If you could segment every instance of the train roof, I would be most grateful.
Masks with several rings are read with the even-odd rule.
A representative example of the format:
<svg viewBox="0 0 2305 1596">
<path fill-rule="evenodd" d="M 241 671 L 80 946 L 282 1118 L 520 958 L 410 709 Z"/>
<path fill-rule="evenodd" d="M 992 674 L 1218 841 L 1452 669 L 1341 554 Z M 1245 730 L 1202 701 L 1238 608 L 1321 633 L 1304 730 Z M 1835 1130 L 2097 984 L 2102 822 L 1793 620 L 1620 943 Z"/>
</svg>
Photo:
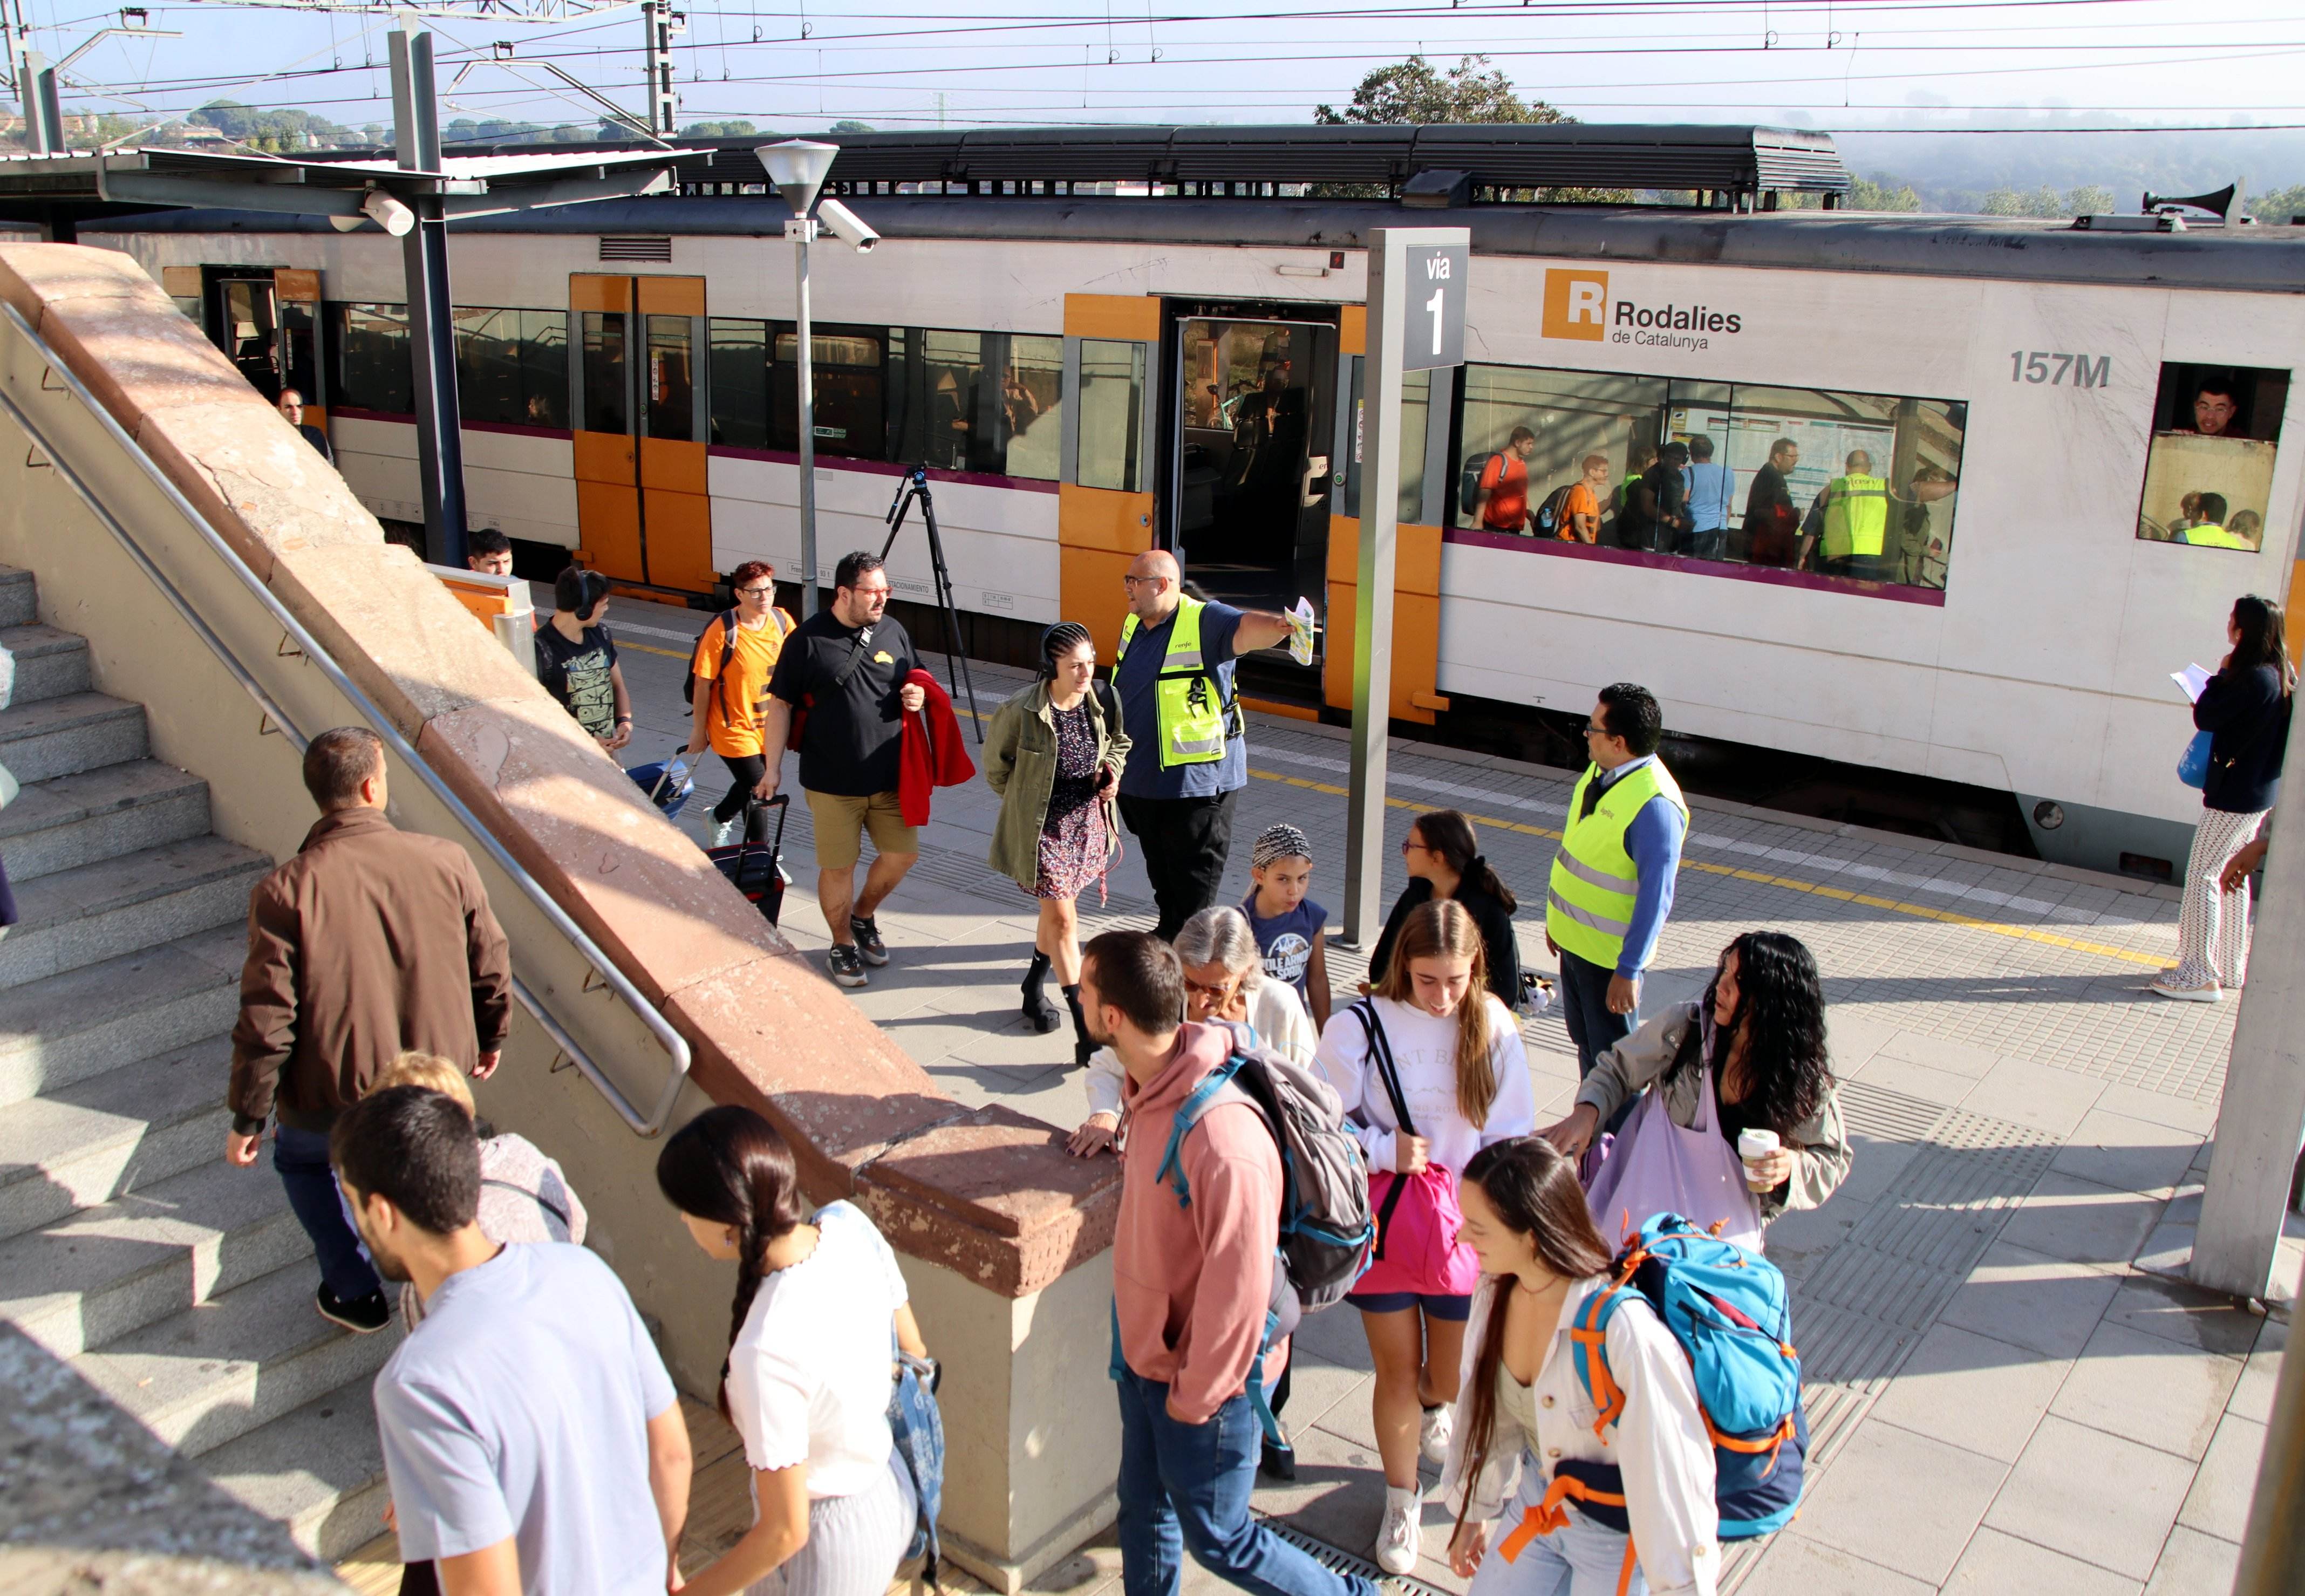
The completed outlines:
<svg viewBox="0 0 2305 1596">
<path fill-rule="evenodd" d="M 2183 232 L 2107 231 L 2063 220 L 1814 210 L 1747 212 L 1641 206 L 1485 204 L 1434 211 L 1381 200 L 900 194 L 855 199 L 856 210 L 888 240 L 974 240 L 1059 244 L 1101 242 L 1178 246 L 1364 249 L 1374 228 L 1445 223 L 1469 228 L 1476 255 L 1954 276 L 2292 293 L 2305 291 L 2305 227 L 2258 225 L 2195 225 Z M 779 240 L 790 211 L 774 193 L 616 200 L 450 223 L 452 233 L 633 236 L 753 236 Z M 82 223 L 88 232 L 284 233 L 329 231 L 326 219 L 259 213 L 178 210 Z"/>
</svg>

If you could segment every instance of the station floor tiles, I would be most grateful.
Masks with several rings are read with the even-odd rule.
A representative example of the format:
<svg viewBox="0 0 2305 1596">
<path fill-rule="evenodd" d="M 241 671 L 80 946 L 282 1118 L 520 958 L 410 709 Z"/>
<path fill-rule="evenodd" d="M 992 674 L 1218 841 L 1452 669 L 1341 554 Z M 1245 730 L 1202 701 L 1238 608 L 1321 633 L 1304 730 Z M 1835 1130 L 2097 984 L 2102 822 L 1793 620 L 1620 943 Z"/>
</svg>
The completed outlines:
<svg viewBox="0 0 2305 1596">
<path fill-rule="evenodd" d="M 1832 1054 L 1858 1151 L 1852 1176 L 1823 1209 L 1778 1220 L 1768 1250 L 1792 1279 L 1812 1430 L 1812 1483 L 1799 1520 L 1765 1544 L 1731 1552 L 1722 1586 L 1787 1595 L 2032 1589 L 2171 1595 L 2229 1589 L 2288 1319 L 2196 1291 L 2178 1278 L 2209 1156 L 2236 1005 L 2170 1005 L 2139 990 L 2173 955 L 2177 902 L 2171 889 L 1697 798 L 1674 909 L 1643 998 L 1646 1009 L 1701 992 L 1724 943 L 1749 927 L 1790 930 L 1815 950 L 1825 980 Z M 1041 1037 L 1024 1026 L 1016 988 L 1033 938 L 1033 903 L 982 863 L 999 802 L 977 785 L 940 792 L 920 862 L 880 916 L 895 961 L 853 997 L 946 1092 L 970 1107 L 998 1101 L 1067 1128 L 1087 1110 L 1067 1032 Z M 1288 1420 L 1299 1439 L 1299 1481 L 1259 1490 L 1258 1508 L 1310 1541 L 1364 1558 L 1382 1502 L 1369 1413 L 1369 1360 L 1356 1316 L 1340 1308 L 1307 1321 Z M 1398 740 L 1391 747 L 1384 901 L 1402 884 L 1396 845 L 1417 811 L 1453 806 L 1471 816 L 1497 872 L 1531 904 L 1539 901 L 1570 786 L 1569 773 Z M 1340 937 L 1347 743 L 1325 727 L 1255 715 L 1223 902 L 1246 895 L 1249 841 L 1282 819 L 1312 836 L 1316 887 Z M 658 757 L 679 737 L 684 647 L 709 617 L 618 600 L 613 609 L 641 728 L 628 762 Z M 1556 1012 L 1523 1027 L 1541 1125 L 1573 1099 L 1575 1058 Z M 785 848 L 795 883 L 783 928 L 803 949 L 821 950 L 806 811 L 795 804 Z M 1102 905 L 1083 897 L 1084 931 L 1150 923 L 1150 894 L 1129 838 Z M 1044 1575 L 1042 1587 L 1084 1596 L 1118 1581 L 1110 1537 Z M 1461 1591 L 1439 1558 L 1450 1515 L 1429 1500 L 1418 1583 Z M 710 759 L 682 821 L 700 836 L 725 778 Z M 984 714 L 1026 680 L 1020 672 L 973 666 Z M 2282 1251 L 2283 1290 L 2294 1300 L 2305 1222 L 2291 1218 Z M 1331 986 L 1349 992 L 1365 957 L 1331 942 Z M 1538 916 L 1522 913 L 1523 959 L 1549 972 Z"/>
</svg>

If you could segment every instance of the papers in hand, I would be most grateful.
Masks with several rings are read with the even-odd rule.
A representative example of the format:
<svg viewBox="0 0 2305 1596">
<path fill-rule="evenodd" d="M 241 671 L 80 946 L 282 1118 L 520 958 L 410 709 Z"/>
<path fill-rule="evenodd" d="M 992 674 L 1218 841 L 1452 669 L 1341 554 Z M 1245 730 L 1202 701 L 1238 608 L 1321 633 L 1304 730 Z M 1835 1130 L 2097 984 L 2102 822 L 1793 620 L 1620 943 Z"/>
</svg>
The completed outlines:
<svg viewBox="0 0 2305 1596">
<path fill-rule="evenodd" d="M 2196 663 L 2191 663 L 2182 671 L 2171 673 L 2172 679 L 2176 682 L 2190 701 L 2198 701 L 2212 674 Z"/>
<path fill-rule="evenodd" d="M 1290 627 L 1289 648 L 1292 659 L 1300 666 L 1310 665 L 1313 656 L 1313 644 L 1315 627 L 1315 618 L 1308 599 L 1300 596 L 1292 608 L 1285 613 Z"/>
</svg>

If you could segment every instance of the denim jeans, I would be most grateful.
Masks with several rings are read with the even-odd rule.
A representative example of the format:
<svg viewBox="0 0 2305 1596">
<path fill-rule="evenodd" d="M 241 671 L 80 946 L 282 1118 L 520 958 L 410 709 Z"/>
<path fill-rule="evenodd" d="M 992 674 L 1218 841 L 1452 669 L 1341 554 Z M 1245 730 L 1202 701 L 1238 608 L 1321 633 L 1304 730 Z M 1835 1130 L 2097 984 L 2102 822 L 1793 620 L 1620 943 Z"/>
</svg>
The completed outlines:
<svg viewBox="0 0 2305 1596">
<path fill-rule="evenodd" d="M 1116 1381 L 1122 1422 L 1122 1444 L 1118 1490 L 1125 1596 L 1178 1596 L 1184 1549 L 1217 1577 L 1261 1596 L 1376 1596 L 1371 1581 L 1337 1575 L 1252 1518 L 1249 1509 L 1263 1431 L 1245 1392 L 1228 1401 L 1207 1423 L 1181 1424 L 1167 1413 L 1168 1387 L 1122 1369 Z"/>
<path fill-rule="evenodd" d="M 327 1135 L 280 1125 L 276 1131 L 274 1163 L 294 1213 L 313 1244 L 324 1283 L 340 1301 L 350 1302 L 381 1290 L 381 1281 L 367 1258 L 347 1215 L 329 1160 Z"/>
<path fill-rule="evenodd" d="M 1618 1596 L 1629 1538 L 1626 1533 L 1591 1522 L 1571 1504 L 1567 1524 L 1527 1542 L 1515 1559 L 1508 1562 L 1495 1543 L 1487 1549 L 1467 1596 Z M 1522 1459 L 1524 1486 L 1500 1520 L 1493 1535 L 1499 1543 L 1518 1527 L 1527 1506 L 1543 1496 L 1543 1476 L 1534 1459 Z M 1648 1589 L 1644 1572 L 1636 1566 L 1623 1596 L 1646 1596 Z M 1539 1486 L 1535 1496 L 1527 1494 L 1527 1481 L 1534 1475 Z"/>
<path fill-rule="evenodd" d="M 1565 1024 L 1578 1054 L 1580 1080 L 1591 1072 L 1598 1056 L 1630 1033 L 1638 1023 L 1637 1014 L 1616 1014 L 1607 1007 L 1607 993 L 1614 971 L 1586 961 L 1563 948 L 1559 953 L 1561 996 Z"/>
</svg>

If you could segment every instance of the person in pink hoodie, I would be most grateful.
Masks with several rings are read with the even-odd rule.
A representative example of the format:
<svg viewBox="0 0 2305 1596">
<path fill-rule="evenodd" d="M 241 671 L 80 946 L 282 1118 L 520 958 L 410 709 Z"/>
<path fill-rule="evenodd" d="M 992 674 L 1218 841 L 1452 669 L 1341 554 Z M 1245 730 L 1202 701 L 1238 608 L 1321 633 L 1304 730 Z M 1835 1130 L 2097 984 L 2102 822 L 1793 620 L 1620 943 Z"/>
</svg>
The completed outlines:
<svg viewBox="0 0 2305 1596">
<path fill-rule="evenodd" d="M 1079 998 L 1093 1040 L 1113 1048 L 1127 1073 L 1120 1139 L 1140 1155 L 1127 1158 L 1113 1257 L 1117 1381 L 1123 1435 L 1118 1490 L 1125 1596 L 1177 1596 L 1185 1549 L 1213 1575 L 1261 1596 L 1375 1596 L 1371 1581 L 1335 1575 L 1253 1519 L 1249 1508 L 1263 1434 L 1246 1391 L 1275 1294 L 1281 1171 L 1277 1144 L 1259 1109 L 1228 1085 L 1185 1134 L 1177 1159 L 1190 1201 L 1159 1170 L 1178 1107 L 1232 1053 L 1233 1035 L 1222 1025 L 1186 1023 L 1183 969 L 1172 947 L 1149 932 L 1113 931 L 1096 937 L 1084 950 Z"/>
</svg>

